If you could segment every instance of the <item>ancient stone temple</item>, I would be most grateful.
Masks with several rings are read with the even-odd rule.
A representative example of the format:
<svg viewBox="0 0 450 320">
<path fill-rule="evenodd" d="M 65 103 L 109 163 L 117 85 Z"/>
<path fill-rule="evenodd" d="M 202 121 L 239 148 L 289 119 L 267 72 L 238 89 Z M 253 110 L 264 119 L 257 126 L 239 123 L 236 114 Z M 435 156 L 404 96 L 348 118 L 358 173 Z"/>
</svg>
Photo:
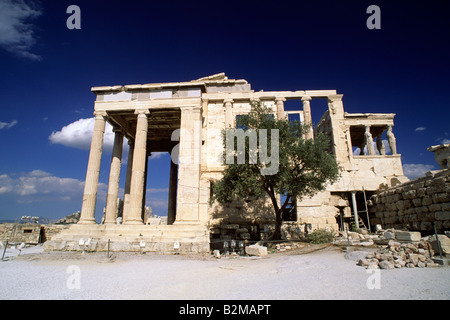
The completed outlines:
<svg viewBox="0 0 450 320">
<path fill-rule="evenodd" d="M 222 73 L 186 82 L 160 83 L 95 87 L 91 91 L 96 95 L 95 108 L 95 123 L 88 164 L 80 221 L 47 242 L 45 248 L 60 250 L 84 250 L 89 239 L 89 250 L 106 250 L 109 244 L 111 250 L 172 252 L 176 251 L 209 252 L 211 237 L 227 239 L 238 235 L 225 230 L 241 231 L 242 238 L 256 238 L 269 231 L 275 215 L 265 205 L 264 199 L 246 199 L 224 207 L 209 204 L 211 185 L 220 178 L 224 167 L 222 163 L 222 130 L 235 126 L 236 118 L 249 112 L 254 99 L 272 109 L 275 117 L 287 119 L 295 115 L 304 123 L 312 123 L 310 103 L 312 99 L 325 99 L 328 109 L 319 121 L 304 138 L 313 140 L 315 134 L 322 132 L 329 136 L 332 151 L 341 168 L 341 179 L 326 190 L 310 199 L 304 199 L 293 204 L 294 213 L 286 220 L 298 230 L 321 228 L 338 229 L 344 220 L 357 216 L 361 206 L 358 194 L 363 190 L 370 193 L 385 185 L 389 186 L 407 180 L 403 175 L 401 160 L 397 150 L 393 129 L 394 114 L 349 114 L 344 112 L 342 98 L 335 90 L 277 91 L 253 91 L 248 81 L 230 79 Z M 148 159 L 152 152 L 169 152 L 171 156 L 170 183 L 167 225 L 148 225 L 144 220 L 146 183 Z M 110 169 L 106 210 L 104 224 L 98 224 L 95 217 L 98 183 L 106 121 L 113 126 L 115 137 Z M 122 223 L 116 220 L 120 174 L 126 175 Z M 126 172 L 120 172 L 123 146 L 124 142 L 130 145 Z M 298 100 L 298 109 L 285 111 L 285 102 Z"/>
</svg>

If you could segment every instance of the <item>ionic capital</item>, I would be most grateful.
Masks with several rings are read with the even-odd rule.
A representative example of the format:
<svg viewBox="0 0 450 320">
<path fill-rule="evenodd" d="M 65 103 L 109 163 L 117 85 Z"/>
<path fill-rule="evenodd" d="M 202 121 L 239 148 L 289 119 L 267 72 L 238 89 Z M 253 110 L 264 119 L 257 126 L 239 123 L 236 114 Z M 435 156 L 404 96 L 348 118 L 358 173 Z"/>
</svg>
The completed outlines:
<svg viewBox="0 0 450 320">
<path fill-rule="evenodd" d="M 149 116 L 150 112 L 148 109 L 138 109 L 137 111 L 136 109 L 134 113 L 138 115 L 138 116 L 143 115 L 147 116 L 148 114 Z"/>
<path fill-rule="evenodd" d="M 94 111 L 94 113 L 93 113 L 95 118 L 98 118 L 103 117 L 101 118 L 106 119 L 108 115 L 107 114 L 105 111 Z"/>
<path fill-rule="evenodd" d="M 303 103 L 308 102 L 312 100 L 311 96 L 303 96 L 302 95 L 301 100 Z"/>
<path fill-rule="evenodd" d="M 331 95 L 327 96 L 328 102 L 330 102 L 341 101 L 343 96 L 343 94 L 338 94 L 334 95 Z"/>
<path fill-rule="evenodd" d="M 284 97 L 275 97 L 275 101 L 276 103 L 285 102 L 286 100 L 286 98 Z"/>
<path fill-rule="evenodd" d="M 182 112 L 190 111 L 195 112 L 200 112 L 202 108 L 202 106 L 200 105 L 194 105 L 190 106 L 180 106 L 181 113 Z"/>
<path fill-rule="evenodd" d="M 122 135 L 126 134 L 125 133 L 123 129 L 119 126 L 113 126 L 112 132 L 113 131 L 115 133 L 120 133 Z"/>
</svg>

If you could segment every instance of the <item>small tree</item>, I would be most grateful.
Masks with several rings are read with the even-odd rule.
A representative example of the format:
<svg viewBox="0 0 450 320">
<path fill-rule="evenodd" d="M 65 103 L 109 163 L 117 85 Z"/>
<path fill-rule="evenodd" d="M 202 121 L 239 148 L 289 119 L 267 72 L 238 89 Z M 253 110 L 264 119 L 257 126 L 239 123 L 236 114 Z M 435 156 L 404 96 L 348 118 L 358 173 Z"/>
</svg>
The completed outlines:
<svg viewBox="0 0 450 320">
<path fill-rule="evenodd" d="M 244 199 L 252 196 L 261 197 L 267 194 L 271 200 L 274 209 L 275 219 L 275 231 L 271 239 L 281 239 L 282 215 L 283 211 L 292 200 L 301 199 L 306 196 L 311 196 L 325 189 L 326 184 L 335 182 L 339 176 L 338 165 L 329 150 L 329 140 L 322 134 L 316 135 L 314 140 L 307 140 L 303 139 L 304 134 L 310 127 L 297 121 L 292 121 L 275 119 L 271 111 L 259 103 L 252 103 L 251 112 L 246 116 L 242 116 L 237 119 L 237 129 L 227 129 L 223 132 L 224 158 L 225 168 L 222 179 L 213 185 L 213 195 L 210 202 L 217 200 L 221 205 L 237 199 Z M 278 203 L 277 198 L 279 194 L 286 195 L 284 203 Z"/>
</svg>

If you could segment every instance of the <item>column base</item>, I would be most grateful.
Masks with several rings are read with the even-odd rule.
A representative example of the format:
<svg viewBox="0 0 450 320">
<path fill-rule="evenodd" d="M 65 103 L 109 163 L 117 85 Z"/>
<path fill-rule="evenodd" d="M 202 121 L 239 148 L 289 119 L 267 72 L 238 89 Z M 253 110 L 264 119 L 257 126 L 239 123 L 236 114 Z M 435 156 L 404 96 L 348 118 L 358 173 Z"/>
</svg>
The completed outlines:
<svg viewBox="0 0 450 320">
<path fill-rule="evenodd" d="M 123 223 L 125 225 L 142 225 L 144 224 L 142 220 L 128 220 Z"/>
<path fill-rule="evenodd" d="M 97 221 L 93 218 L 89 219 L 80 219 L 77 224 L 97 224 Z"/>
</svg>

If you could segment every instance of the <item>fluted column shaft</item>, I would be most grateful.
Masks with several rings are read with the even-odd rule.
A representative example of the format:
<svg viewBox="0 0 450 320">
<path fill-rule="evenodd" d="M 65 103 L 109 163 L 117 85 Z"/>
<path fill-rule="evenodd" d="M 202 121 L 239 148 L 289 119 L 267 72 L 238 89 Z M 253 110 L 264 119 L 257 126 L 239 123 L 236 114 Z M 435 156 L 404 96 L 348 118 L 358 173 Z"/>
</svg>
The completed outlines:
<svg viewBox="0 0 450 320">
<path fill-rule="evenodd" d="M 311 110 L 310 105 L 311 97 L 307 96 L 305 96 L 301 99 L 303 103 L 303 108 L 304 124 L 309 126 L 309 128 L 305 135 L 305 139 L 307 140 L 312 139 L 314 138 L 312 125 L 312 121 Z"/>
<path fill-rule="evenodd" d="M 147 143 L 148 122 L 147 115 L 149 114 L 149 110 L 137 110 L 137 125 L 135 139 L 135 144 L 133 158 L 130 192 L 129 211 L 124 224 L 143 224 L 142 213 L 142 202 L 144 190 L 145 169 L 147 153 L 146 147 Z"/>
<path fill-rule="evenodd" d="M 95 215 L 95 211 L 97 195 L 99 176 L 102 152 L 103 148 L 103 139 L 106 123 L 106 112 L 94 112 L 95 120 L 90 152 L 83 196 L 83 200 L 79 223 L 82 224 L 96 224 Z"/>
<path fill-rule="evenodd" d="M 124 136 L 121 130 L 114 129 L 115 134 L 113 150 L 109 179 L 108 192 L 107 196 L 106 211 L 105 224 L 115 224 L 117 216 L 117 203 L 119 187 L 120 174 L 121 168 L 121 164 L 123 145 L 123 138 Z"/>
</svg>

